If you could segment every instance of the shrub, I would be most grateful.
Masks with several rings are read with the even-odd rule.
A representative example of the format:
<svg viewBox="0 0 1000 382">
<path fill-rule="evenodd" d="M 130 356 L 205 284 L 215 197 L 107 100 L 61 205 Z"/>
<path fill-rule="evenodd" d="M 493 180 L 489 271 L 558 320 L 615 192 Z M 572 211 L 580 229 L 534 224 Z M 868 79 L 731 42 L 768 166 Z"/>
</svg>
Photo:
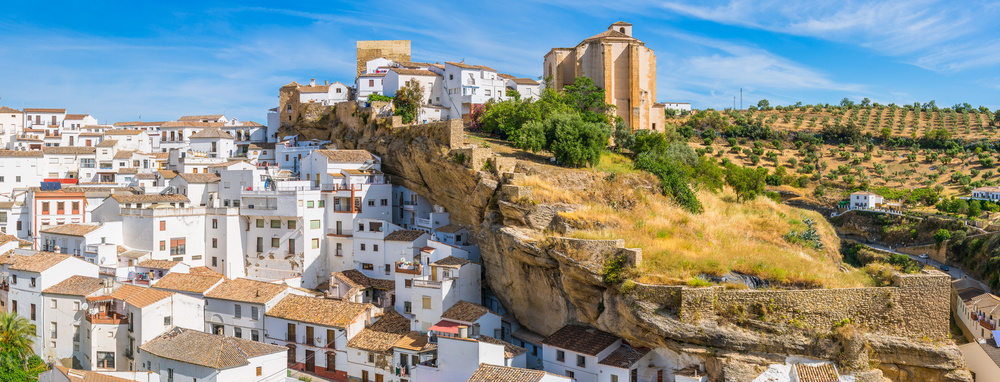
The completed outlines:
<svg viewBox="0 0 1000 382">
<path fill-rule="evenodd" d="M 546 134 L 550 149 L 559 163 L 572 167 L 582 167 L 598 163 L 610 137 L 610 132 L 606 125 L 596 122 L 584 122 L 578 114 L 556 114 L 546 120 Z"/>
</svg>

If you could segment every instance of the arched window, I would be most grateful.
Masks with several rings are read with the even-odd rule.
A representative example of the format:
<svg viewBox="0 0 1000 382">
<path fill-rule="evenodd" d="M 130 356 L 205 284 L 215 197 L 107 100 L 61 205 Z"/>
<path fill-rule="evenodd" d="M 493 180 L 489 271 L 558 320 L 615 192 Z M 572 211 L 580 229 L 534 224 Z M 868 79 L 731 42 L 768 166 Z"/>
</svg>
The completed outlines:
<svg viewBox="0 0 1000 382">
<path fill-rule="evenodd" d="M 620 31 L 621 33 L 625 33 L 625 29 L 624 27 L 620 27 Z"/>
</svg>

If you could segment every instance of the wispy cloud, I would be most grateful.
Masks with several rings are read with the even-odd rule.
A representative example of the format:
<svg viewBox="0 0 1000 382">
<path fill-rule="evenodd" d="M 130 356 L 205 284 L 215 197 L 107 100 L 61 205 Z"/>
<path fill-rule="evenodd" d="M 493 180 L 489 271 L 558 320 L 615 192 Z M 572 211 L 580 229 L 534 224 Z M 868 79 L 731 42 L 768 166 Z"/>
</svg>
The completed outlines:
<svg viewBox="0 0 1000 382">
<path fill-rule="evenodd" d="M 1000 32 L 993 21 L 997 13 L 997 6 L 982 2 L 964 3 L 960 5 L 940 0 L 883 1 L 865 2 L 850 0 L 839 2 L 828 2 L 773 0 L 756 1 L 742 0 L 710 3 L 685 1 L 668 1 L 661 4 L 663 9 L 687 16 L 719 23 L 794 35 L 814 37 L 849 44 L 856 44 L 886 55 L 899 57 L 912 64 L 936 71 L 954 71 L 997 64 L 1000 60 L 997 49 L 975 49 L 984 45 L 991 46 L 998 42 Z"/>
</svg>

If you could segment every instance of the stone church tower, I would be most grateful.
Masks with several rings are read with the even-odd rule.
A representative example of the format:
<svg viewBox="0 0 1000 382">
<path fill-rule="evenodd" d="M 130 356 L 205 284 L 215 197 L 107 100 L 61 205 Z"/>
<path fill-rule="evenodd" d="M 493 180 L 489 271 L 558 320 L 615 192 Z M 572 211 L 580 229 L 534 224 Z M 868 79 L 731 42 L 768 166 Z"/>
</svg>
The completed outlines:
<svg viewBox="0 0 1000 382">
<path fill-rule="evenodd" d="M 577 77 L 587 77 L 592 79 L 597 86 L 605 90 L 606 103 L 617 106 L 616 112 L 633 130 L 644 129 L 663 131 L 665 121 L 663 104 L 656 103 L 656 54 L 642 42 L 632 36 L 632 24 L 624 22 L 617 22 L 610 25 L 606 31 L 586 39 L 572 48 L 553 48 L 544 56 L 543 78 L 553 77 L 549 85 L 558 90 L 573 83 Z"/>
</svg>

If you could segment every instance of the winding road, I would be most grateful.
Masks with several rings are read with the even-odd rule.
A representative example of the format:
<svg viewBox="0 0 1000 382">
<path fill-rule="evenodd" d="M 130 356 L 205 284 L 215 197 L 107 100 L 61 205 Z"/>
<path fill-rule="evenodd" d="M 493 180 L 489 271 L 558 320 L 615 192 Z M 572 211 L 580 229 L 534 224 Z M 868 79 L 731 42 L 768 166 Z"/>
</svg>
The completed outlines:
<svg viewBox="0 0 1000 382">
<path fill-rule="evenodd" d="M 949 267 L 948 271 L 941 270 L 941 263 L 929 258 L 923 259 L 916 255 L 906 254 L 894 251 L 888 247 L 873 244 L 859 243 L 873 249 L 896 254 L 900 254 L 908 256 L 915 261 L 932 266 L 937 269 L 949 274 L 953 279 L 968 278 L 978 285 L 983 291 L 991 292 L 990 288 L 984 283 L 968 275 L 962 270 L 955 267 Z"/>
</svg>

